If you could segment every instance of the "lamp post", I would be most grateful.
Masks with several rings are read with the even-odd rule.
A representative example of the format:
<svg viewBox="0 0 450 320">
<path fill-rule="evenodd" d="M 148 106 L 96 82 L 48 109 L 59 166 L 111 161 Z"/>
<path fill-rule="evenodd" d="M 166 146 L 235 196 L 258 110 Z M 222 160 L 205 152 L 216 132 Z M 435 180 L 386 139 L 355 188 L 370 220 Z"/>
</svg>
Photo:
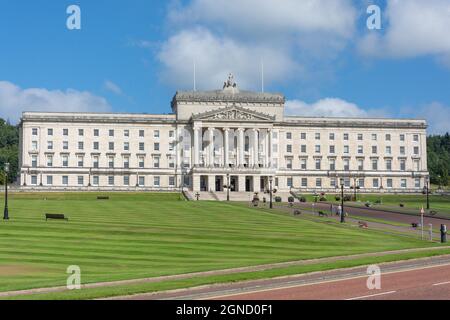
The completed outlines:
<svg viewBox="0 0 450 320">
<path fill-rule="evenodd" d="M 383 185 L 381 185 L 379 189 L 380 189 L 380 205 L 382 205 L 382 197 L 384 189 Z"/>
<path fill-rule="evenodd" d="M 427 176 L 426 181 L 426 194 L 427 210 L 431 209 L 430 208 L 429 195 L 430 192 L 429 191 L 429 179 Z"/>
<path fill-rule="evenodd" d="M 271 175 L 269 178 L 269 185 L 270 201 L 270 209 L 274 208 L 273 207 L 273 200 L 272 202 L 273 193 L 272 186 L 273 178 Z"/>
<path fill-rule="evenodd" d="M 341 219 L 341 223 L 345 223 L 344 203 L 344 179 L 342 178 L 340 179 L 341 189 Z"/>
<path fill-rule="evenodd" d="M 228 172 L 226 176 L 227 178 L 227 200 L 229 203 L 230 199 L 230 175 Z"/>
<path fill-rule="evenodd" d="M 8 182 L 8 176 L 10 165 L 9 163 L 5 163 L 4 168 L 4 173 L 5 181 L 4 179 L 5 189 L 5 202 L 4 211 L 4 215 L 3 219 L 5 220 L 9 220 L 8 201 L 8 186 L 7 188 Z"/>
</svg>

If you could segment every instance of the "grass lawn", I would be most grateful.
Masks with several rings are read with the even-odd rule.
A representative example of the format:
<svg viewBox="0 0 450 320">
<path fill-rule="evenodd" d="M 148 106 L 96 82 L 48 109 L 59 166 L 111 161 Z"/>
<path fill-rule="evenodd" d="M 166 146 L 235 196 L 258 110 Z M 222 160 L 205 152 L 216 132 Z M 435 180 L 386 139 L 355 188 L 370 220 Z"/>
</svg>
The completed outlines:
<svg viewBox="0 0 450 320">
<path fill-rule="evenodd" d="M 231 203 L 182 201 L 178 194 L 125 194 L 117 193 L 109 194 L 110 200 L 96 200 L 97 194 L 68 193 L 64 194 L 12 194 L 10 200 L 10 221 L 0 223 L 0 291 L 65 285 L 67 277 L 66 270 L 69 265 L 77 265 L 81 267 L 83 283 L 139 278 L 295 260 L 436 245 L 410 238 L 391 235 L 374 230 L 363 230 L 337 225 L 329 225 L 266 212 Z M 71 221 L 45 221 L 43 213 L 65 213 Z"/>
</svg>

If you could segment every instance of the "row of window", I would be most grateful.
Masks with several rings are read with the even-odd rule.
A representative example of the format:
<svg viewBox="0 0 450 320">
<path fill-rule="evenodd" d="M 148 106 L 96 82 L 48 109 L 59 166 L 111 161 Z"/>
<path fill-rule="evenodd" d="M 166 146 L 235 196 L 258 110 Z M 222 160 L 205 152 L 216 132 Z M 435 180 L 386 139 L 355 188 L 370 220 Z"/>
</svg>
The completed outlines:
<svg viewBox="0 0 450 320">
<path fill-rule="evenodd" d="M 327 170 L 333 171 L 338 170 L 342 170 L 347 171 L 351 170 L 350 165 L 350 159 L 343 159 L 341 169 L 336 166 L 336 159 L 328 159 L 329 166 L 328 166 Z M 370 170 L 379 170 L 379 159 L 371 159 L 371 165 Z M 389 171 L 393 170 L 392 159 L 385 159 L 384 164 L 385 164 L 384 169 Z M 357 159 L 357 166 L 356 170 L 361 171 L 365 170 L 364 163 L 364 159 Z M 322 170 L 323 166 L 322 163 L 322 159 L 314 159 L 315 170 Z M 406 171 L 406 159 L 399 159 L 399 171 Z M 307 163 L 307 159 L 300 159 L 300 170 L 308 170 Z M 285 160 L 287 169 L 293 169 L 293 159 L 289 158 Z M 413 160 L 414 171 L 420 171 L 420 160 Z"/>
<path fill-rule="evenodd" d="M 117 180 L 118 177 L 112 176 L 107 176 L 107 186 L 115 186 L 118 181 Z M 86 181 L 85 176 L 77 176 L 77 186 L 86 186 Z M 146 186 L 146 176 L 139 176 L 138 178 L 137 185 L 142 187 Z M 46 185 L 50 186 L 54 185 L 54 177 L 51 175 L 46 175 Z M 161 178 L 158 176 L 153 176 L 153 187 L 160 187 Z M 122 176 L 122 186 L 130 186 L 130 176 Z M 69 176 L 61 176 L 61 185 L 65 186 L 69 186 Z M 93 186 L 99 186 L 100 178 L 99 176 L 92 176 L 91 182 Z M 31 179 L 31 185 L 38 185 L 38 176 L 32 174 Z M 169 176 L 169 187 L 175 187 L 175 176 Z"/>
<path fill-rule="evenodd" d="M 116 156 L 107 156 L 107 168 L 116 168 Z M 69 167 L 69 155 L 61 155 L 61 167 Z M 100 156 L 92 156 L 92 168 L 100 168 Z M 130 156 L 123 156 L 122 168 L 129 169 L 130 167 Z M 160 168 L 160 156 L 152 156 L 152 162 L 153 168 Z M 46 167 L 54 167 L 54 159 L 53 155 L 47 155 L 46 160 Z M 77 156 L 77 166 L 81 168 L 85 167 L 85 156 Z M 145 156 L 138 156 L 138 168 L 145 168 Z M 36 155 L 32 155 L 31 160 L 31 167 L 36 168 L 38 167 L 38 158 Z M 173 156 L 168 156 L 168 162 L 169 168 L 175 168 L 175 160 Z"/>
<path fill-rule="evenodd" d="M 114 151 L 116 146 L 115 142 L 108 142 L 108 151 Z M 123 142 L 123 151 L 130 151 L 130 142 Z M 85 145 L 83 141 L 79 141 L 77 145 L 78 150 L 85 150 Z M 47 150 L 54 150 L 54 145 L 53 141 L 47 141 Z M 62 150 L 69 150 L 69 141 L 63 141 L 62 146 Z M 32 151 L 38 151 L 38 141 L 32 141 Z M 160 143 L 156 141 L 153 145 L 153 151 L 160 151 Z M 145 151 L 145 142 L 139 142 L 138 147 L 140 151 Z M 100 150 L 100 143 L 96 141 L 97 142 L 93 142 L 93 150 Z M 174 151 L 174 141 L 169 144 L 169 151 Z"/>
<path fill-rule="evenodd" d="M 379 139 L 379 135 L 373 132 L 370 136 L 372 141 L 376 141 Z M 345 141 L 349 141 L 350 139 L 350 134 L 348 133 L 344 133 L 341 138 Z M 337 134 L 333 133 L 329 133 L 328 138 L 333 141 L 337 139 Z M 364 134 L 360 133 L 358 133 L 355 138 L 359 141 L 363 141 L 364 139 Z M 390 134 L 385 134 L 384 138 L 386 142 L 387 141 L 392 141 L 392 135 Z M 286 139 L 288 140 L 292 140 L 293 136 L 292 132 L 286 132 Z M 315 133 L 314 135 L 314 139 L 317 140 L 321 140 L 322 133 Z M 402 142 L 406 140 L 406 135 L 404 134 L 400 134 L 398 139 Z M 300 139 L 302 140 L 306 140 L 307 138 L 307 133 L 300 133 Z M 415 142 L 419 142 L 419 135 L 414 133 L 413 137 L 413 141 Z M 278 138 L 275 134 L 274 139 Z"/>
<path fill-rule="evenodd" d="M 389 188 L 393 188 L 393 179 L 389 178 L 385 180 L 386 185 L 382 186 L 379 178 L 375 178 L 371 179 L 371 186 L 366 186 L 366 178 L 357 178 L 356 181 L 356 187 L 365 188 L 379 188 L 383 187 Z M 323 178 L 316 178 L 315 183 L 315 187 L 319 188 L 326 187 L 323 183 Z M 350 178 L 344 178 L 344 185 L 346 188 L 355 187 L 354 183 L 352 183 Z M 333 178 L 329 180 L 329 187 L 334 188 L 338 187 L 338 179 Z M 301 178 L 301 188 L 308 188 L 308 178 Z M 288 188 L 295 187 L 293 184 L 293 178 L 286 178 L 286 185 Z M 400 179 L 400 188 L 408 188 L 407 179 Z M 421 179 L 417 177 L 414 181 L 414 188 L 421 188 Z M 275 186 L 278 186 L 278 181 L 275 181 Z"/>
<path fill-rule="evenodd" d="M 117 134 L 115 129 L 109 129 L 107 131 L 109 137 L 113 137 Z M 93 136 L 95 137 L 99 137 L 101 132 L 100 129 L 93 129 Z M 160 130 L 153 130 L 153 137 L 156 138 L 160 138 Z M 47 131 L 47 135 L 49 136 L 53 136 L 54 134 L 54 129 L 52 128 L 48 128 Z M 123 136 L 126 137 L 130 137 L 130 130 L 126 129 L 124 130 L 123 131 Z M 141 129 L 139 130 L 138 131 L 138 136 L 141 137 L 145 137 L 145 130 Z M 62 135 L 65 136 L 69 136 L 69 129 L 65 128 L 66 129 L 62 129 Z M 84 136 L 85 134 L 85 129 L 77 129 L 78 131 L 78 136 Z M 37 137 L 38 133 L 38 128 L 32 128 L 32 135 Z M 169 138 L 173 138 L 175 135 L 175 131 L 171 130 L 170 132 L 169 130 Z"/>
<path fill-rule="evenodd" d="M 392 155 L 392 146 L 385 146 L 385 155 Z M 406 146 L 399 146 L 399 155 L 406 155 Z M 350 146 L 344 144 L 343 149 L 343 154 L 350 154 Z M 336 149 L 335 145 L 330 145 L 328 150 L 330 154 L 336 154 Z M 418 146 L 413 146 L 413 155 L 420 155 L 420 150 Z M 357 154 L 364 154 L 364 147 L 360 144 L 357 148 Z M 286 153 L 292 153 L 293 147 L 291 144 L 286 144 Z M 300 153 L 307 153 L 307 145 L 300 145 Z M 378 146 L 372 146 L 371 149 L 372 154 L 378 154 Z M 321 145 L 315 145 L 314 152 L 317 153 L 321 153 Z M 273 150 L 275 153 L 278 152 L 278 144 L 273 144 Z"/>
</svg>

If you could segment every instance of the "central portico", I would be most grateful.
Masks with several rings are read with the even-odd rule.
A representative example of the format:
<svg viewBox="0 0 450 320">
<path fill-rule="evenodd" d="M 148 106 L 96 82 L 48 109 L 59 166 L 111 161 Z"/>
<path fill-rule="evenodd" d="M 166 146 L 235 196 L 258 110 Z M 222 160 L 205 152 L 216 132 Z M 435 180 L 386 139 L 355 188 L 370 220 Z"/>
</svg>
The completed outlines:
<svg viewBox="0 0 450 320">
<path fill-rule="evenodd" d="M 192 191 L 223 191 L 229 177 L 230 191 L 251 192 L 264 191 L 268 189 L 269 177 L 275 175 L 276 163 L 272 146 L 274 142 L 274 123 L 283 119 L 284 97 L 279 94 L 256 93 L 239 90 L 231 74 L 221 90 L 205 92 L 178 92 L 171 105 L 181 127 L 180 132 L 182 147 L 180 157 L 181 167 L 185 174 L 192 177 Z"/>
</svg>

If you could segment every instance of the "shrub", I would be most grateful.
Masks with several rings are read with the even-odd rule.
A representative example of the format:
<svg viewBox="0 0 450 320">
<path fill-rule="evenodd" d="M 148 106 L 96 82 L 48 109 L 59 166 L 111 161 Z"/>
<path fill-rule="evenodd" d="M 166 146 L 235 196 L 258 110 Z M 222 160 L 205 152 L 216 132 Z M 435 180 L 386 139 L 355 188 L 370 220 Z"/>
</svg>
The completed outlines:
<svg viewBox="0 0 450 320">
<path fill-rule="evenodd" d="M 400 205 L 401 209 L 402 208 L 405 206 L 402 202 Z"/>
<path fill-rule="evenodd" d="M 319 201 L 324 202 L 322 201 L 327 201 L 326 197 L 325 196 L 321 196 L 323 197 L 320 197 Z"/>
<path fill-rule="evenodd" d="M 289 196 L 288 198 L 288 202 L 291 203 L 293 203 L 295 199 L 293 198 L 295 197 Z"/>
<path fill-rule="evenodd" d="M 282 202 L 282 198 L 279 196 L 277 196 L 274 198 L 275 202 L 280 203 L 278 202 Z"/>
<path fill-rule="evenodd" d="M 342 200 L 341 199 L 341 197 L 339 196 L 335 196 L 335 200 L 338 201 Z"/>
<path fill-rule="evenodd" d="M 351 196 L 349 195 L 344 195 L 344 201 L 351 201 Z"/>
<path fill-rule="evenodd" d="M 300 202 L 305 203 L 306 201 L 306 197 L 302 196 L 299 198 L 299 200 Z"/>
<path fill-rule="evenodd" d="M 371 207 L 371 203 L 370 202 L 366 202 L 365 205 L 366 207 L 370 208 Z"/>
</svg>

